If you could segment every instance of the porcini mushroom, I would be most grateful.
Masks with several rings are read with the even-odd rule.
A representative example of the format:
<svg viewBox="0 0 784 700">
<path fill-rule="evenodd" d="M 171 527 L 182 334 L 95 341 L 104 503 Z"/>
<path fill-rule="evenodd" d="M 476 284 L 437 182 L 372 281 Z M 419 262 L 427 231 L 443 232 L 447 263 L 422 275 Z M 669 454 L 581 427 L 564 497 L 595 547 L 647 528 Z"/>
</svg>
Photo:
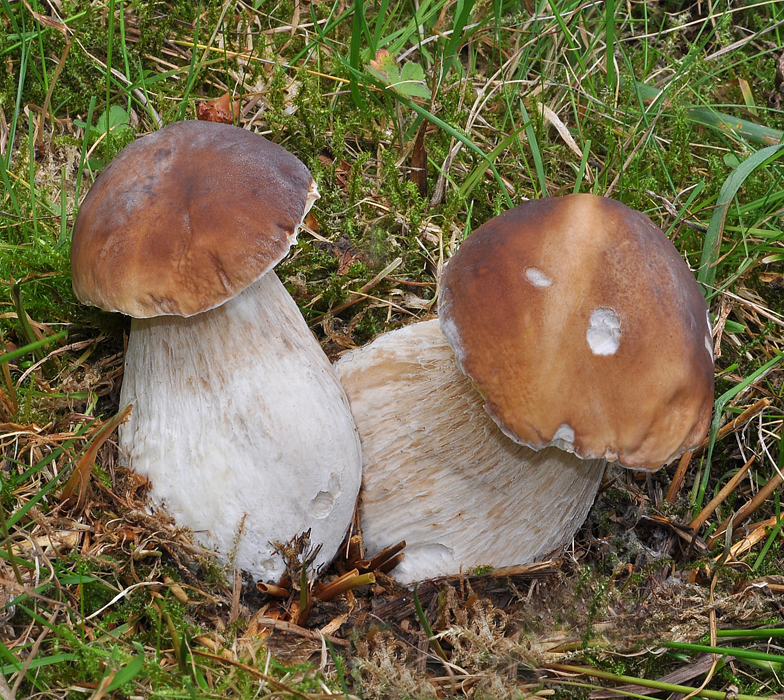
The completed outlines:
<svg viewBox="0 0 784 700">
<path fill-rule="evenodd" d="M 404 583 L 480 565 L 507 566 L 538 560 L 570 540 L 590 508 L 607 460 L 635 469 L 656 469 L 699 443 L 707 432 L 713 395 L 713 357 L 707 308 L 694 277 L 665 234 L 646 217 L 613 200 L 584 194 L 527 202 L 487 222 L 468 237 L 448 263 L 442 276 L 439 314 L 442 337 L 431 321 L 386 335 L 341 359 L 336 367 L 352 404 L 363 446 L 363 486 L 360 496 L 361 521 L 369 553 L 405 538 L 407 557 L 395 573 Z"/>
<path fill-rule="evenodd" d="M 308 210 L 319 194 L 307 168 L 288 151 L 247 130 L 213 122 L 174 123 L 129 145 L 104 169 L 82 204 L 74 227 L 71 258 L 75 294 L 84 302 L 132 316 L 121 402 L 134 404 L 131 420 L 120 429 L 120 448 L 130 467 L 150 480 L 152 498 L 167 508 L 179 523 L 193 529 L 198 540 L 262 580 L 276 580 L 285 568 L 270 542 L 284 542 L 310 528 L 312 544 L 322 546 L 316 566 L 331 560 L 351 522 L 361 475 L 360 446 L 346 397 L 327 359 L 290 296 L 271 269 L 286 255 Z"/>
</svg>

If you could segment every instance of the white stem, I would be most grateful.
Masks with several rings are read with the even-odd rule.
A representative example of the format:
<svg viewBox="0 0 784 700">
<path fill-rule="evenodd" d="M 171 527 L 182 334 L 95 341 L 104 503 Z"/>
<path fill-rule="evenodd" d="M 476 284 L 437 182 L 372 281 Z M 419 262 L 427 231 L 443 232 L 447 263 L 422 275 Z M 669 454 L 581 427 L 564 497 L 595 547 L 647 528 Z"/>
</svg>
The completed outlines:
<svg viewBox="0 0 784 700">
<path fill-rule="evenodd" d="M 454 356 L 435 320 L 415 324 L 380 337 L 368 346 L 343 356 L 335 368 L 348 394 L 363 446 L 363 485 L 359 500 L 364 542 L 370 556 L 390 545 L 406 539 L 405 559 L 392 573 L 403 583 L 464 571 L 480 565 L 505 566 L 540 560 L 570 540 L 587 516 L 606 465 L 603 459 L 584 461 L 553 446 L 536 452 L 507 438 L 485 412 L 483 399 L 467 377 L 457 368 Z"/>
<path fill-rule="evenodd" d="M 152 499 L 165 506 L 180 524 L 192 528 L 198 541 L 223 555 L 236 554 L 233 564 L 265 580 L 276 580 L 285 570 L 269 541 L 285 542 L 311 527 L 311 543 L 324 545 L 315 564 L 327 563 L 335 554 L 351 522 L 361 476 L 360 446 L 346 397 L 327 359 L 296 306 L 274 273 L 268 273 L 239 295 L 216 309 L 188 318 L 169 316 L 133 320 L 120 402 L 134 404 L 132 418 L 120 430 L 120 446 L 132 468 L 152 481 Z"/>
</svg>

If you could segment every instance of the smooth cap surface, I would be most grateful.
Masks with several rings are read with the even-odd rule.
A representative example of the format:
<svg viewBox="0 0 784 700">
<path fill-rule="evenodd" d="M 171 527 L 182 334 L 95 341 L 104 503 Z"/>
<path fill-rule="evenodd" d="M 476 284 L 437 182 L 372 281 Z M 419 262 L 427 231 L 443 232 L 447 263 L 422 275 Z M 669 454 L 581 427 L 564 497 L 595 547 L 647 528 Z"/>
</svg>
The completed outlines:
<svg viewBox="0 0 784 700">
<path fill-rule="evenodd" d="M 263 275 L 286 255 L 307 210 L 318 195 L 309 171 L 294 155 L 257 134 L 230 125 L 198 121 L 177 122 L 130 144 L 102 171 L 80 208 L 73 231 L 71 256 L 74 292 L 81 301 L 137 317 L 168 315 L 190 316 L 219 306 Z"/>
<path fill-rule="evenodd" d="M 553 444 L 585 458 L 603 457 L 633 468 L 655 469 L 700 442 L 708 430 L 713 396 L 713 356 L 708 311 L 696 280 L 670 241 L 646 216 L 610 199 L 583 194 L 527 202 L 489 221 L 468 237 L 447 265 L 442 279 L 439 309 L 442 330 L 453 349 L 459 364 L 485 397 L 487 411 L 510 438 L 537 449 Z"/>
</svg>

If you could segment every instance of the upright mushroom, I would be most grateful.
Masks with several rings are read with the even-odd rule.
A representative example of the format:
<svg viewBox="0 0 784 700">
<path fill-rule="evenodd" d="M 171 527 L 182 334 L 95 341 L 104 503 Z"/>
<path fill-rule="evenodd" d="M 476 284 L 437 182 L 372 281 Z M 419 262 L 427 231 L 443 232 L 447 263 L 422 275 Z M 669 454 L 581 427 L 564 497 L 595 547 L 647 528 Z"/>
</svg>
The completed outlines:
<svg viewBox="0 0 784 700">
<path fill-rule="evenodd" d="M 656 469 L 700 442 L 708 429 L 713 391 L 713 361 L 707 308 L 695 279 L 668 239 L 648 218 L 613 200 L 587 195 L 530 201 L 491 220 L 471 234 L 448 263 L 442 278 L 439 311 L 442 336 L 430 321 L 389 334 L 339 360 L 337 369 L 352 405 L 363 446 L 363 488 L 359 499 L 363 530 L 370 553 L 405 538 L 408 552 L 397 577 L 407 582 L 483 564 L 503 566 L 539 560 L 571 538 L 589 510 L 607 459 L 635 469 Z"/>
<path fill-rule="evenodd" d="M 318 192 L 307 168 L 294 155 L 250 131 L 212 122 L 178 122 L 129 144 L 103 171 L 83 202 L 74 227 L 71 259 L 75 294 L 84 302 L 133 316 L 120 402 L 134 404 L 132 418 L 120 430 L 120 447 L 131 468 L 151 480 L 153 497 L 181 523 L 193 529 L 198 540 L 262 580 L 274 580 L 285 568 L 270 542 L 286 541 L 310 528 L 312 543 L 323 546 L 315 564 L 330 561 L 350 525 L 361 475 L 360 446 L 346 397 L 328 361 L 290 296 L 271 269 L 285 256 Z"/>
</svg>

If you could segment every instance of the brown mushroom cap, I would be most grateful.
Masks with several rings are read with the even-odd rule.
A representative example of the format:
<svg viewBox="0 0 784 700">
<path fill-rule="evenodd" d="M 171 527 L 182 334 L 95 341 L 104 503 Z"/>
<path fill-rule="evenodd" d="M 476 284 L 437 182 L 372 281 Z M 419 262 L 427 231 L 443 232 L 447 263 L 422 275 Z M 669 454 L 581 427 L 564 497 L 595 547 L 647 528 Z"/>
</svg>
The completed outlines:
<svg viewBox="0 0 784 700">
<path fill-rule="evenodd" d="M 510 438 L 539 450 L 554 443 L 584 458 L 604 457 L 632 468 L 656 469 L 699 443 L 708 430 L 713 394 L 713 356 L 707 307 L 695 278 L 670 241 L 647 217 L 613 200 L 590 195 L 571 196 L 529 201 L 489 221 L 470 235 L 450 260 L 442 277 L 439 310 L 442 328 L 462 368 L 484 395 L 488 412 Z"/>
<path fill-rule="evenodd" d="M 130 144 L 104 169 L 82 204 L 74 227 L 71 256 L 74 292 L 81 301 L 137 317 L 168 315 L 190 316 L 219 306 L 262 276 L 286 255 L 308 206 L 318 195 L 307 167 L 285 149 L 252 132 L 229 125 L 198 121 L 177 122 Z"/>
</svg>

